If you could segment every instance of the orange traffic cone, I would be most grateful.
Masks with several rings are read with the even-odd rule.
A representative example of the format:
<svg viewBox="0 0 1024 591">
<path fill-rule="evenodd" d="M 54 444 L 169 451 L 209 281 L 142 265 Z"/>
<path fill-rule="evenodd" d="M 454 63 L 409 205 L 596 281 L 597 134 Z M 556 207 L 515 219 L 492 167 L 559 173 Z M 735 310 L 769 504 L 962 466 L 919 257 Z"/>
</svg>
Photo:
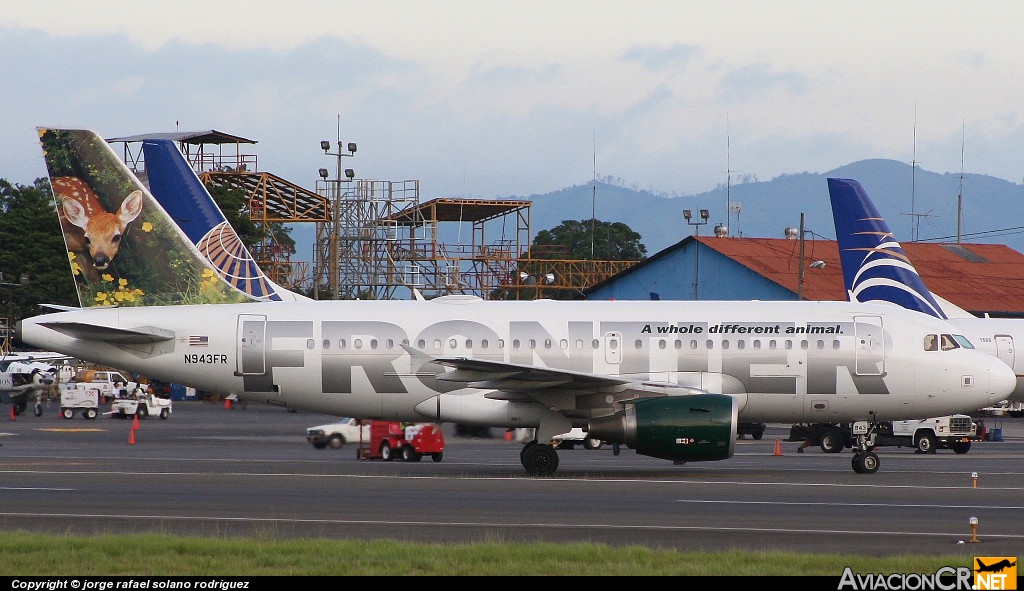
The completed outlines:
<svg viewBox="0 0 1024 591">
<path fill-rule="evenodd" d="M 505 441 L 512 441 L 513 439 L 513 430 L 511 429 L 507 429 L 504 437 Z"/>
<path fill-rule="evenodd" d="M 131 429 L 133 432 L 137 430 L 138 430 L 140 425 L 138 415 L 136 414 L 133 419 Z"/>
<path fill-rule="evenodd" d="M 136 440 L 135 429 L 130 429 L 128 443 L 130 445 L 134 445 L 136 444 Z"/>
<path fill-rule="evenodd" d="M 227 410 L 231 410 L 232 406 L 231 399 L 229 398 L 225 398 L 224 403 L 224 409 Z"/>
<path fill-rule="evenodd" d="M 773 456 L 782 456 L 781 442 L 779 437 L 776 438 L 776 439 L 774 451 Z"/>
<path fill-rule="evenodd" d="M 16 410 L 13 404 L 12 405 L 10 410 L 9 419 L 11 421 L 15 421 L 16 419 Z"/>
</svg>

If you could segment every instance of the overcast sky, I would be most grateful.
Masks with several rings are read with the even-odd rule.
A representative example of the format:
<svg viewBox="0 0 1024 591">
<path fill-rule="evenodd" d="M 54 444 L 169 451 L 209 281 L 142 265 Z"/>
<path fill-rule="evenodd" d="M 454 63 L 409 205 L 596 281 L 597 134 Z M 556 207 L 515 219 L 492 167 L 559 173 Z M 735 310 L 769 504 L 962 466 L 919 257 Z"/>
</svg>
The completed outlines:
<svg viewBox="0 0 1024 591">
<path fill-rule="evenodd" d="M 867 157 L 915 161 L 931 172 L 979 172 L 1018 182 L 1024 180 L 1024 3 L 1017 1 L 759 1 L 547 0 L 319 1 L 40 1 L 8 3 L 0 13 L 0 49 L 4 86 L 0 99 L 0 178 L 25 185 L 46 174 L 34 127 L 40 126 L 88 127 L 107 137 L 162 131 L 215 129 L 258 140 L 259 167 L 312 189 L 318 168 L 334 166 L 318 147 L 322 139 L 341 140 L 359 143 L 356 156 L 344 162 L 359 178 L 421 181 L 421 199 L 454 196 L 484 198 L 544 193 L 609 175 L 629 186 L 671 195 L 695 194 L 747 175 L 766 180 L 785 173 L 822 172 Z"/>
</svg>

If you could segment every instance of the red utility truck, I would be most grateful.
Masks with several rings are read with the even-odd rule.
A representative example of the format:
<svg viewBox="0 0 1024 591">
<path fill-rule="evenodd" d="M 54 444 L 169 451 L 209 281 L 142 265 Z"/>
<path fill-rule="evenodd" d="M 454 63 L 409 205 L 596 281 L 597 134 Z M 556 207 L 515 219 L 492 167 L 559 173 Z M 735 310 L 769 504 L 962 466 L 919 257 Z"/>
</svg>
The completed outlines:
<svg viewBox="0 0 1024 591">
<path fill-rule="evenodd" d="M 382 459 L 389 462 L 399 456 L 404 461 L 411 462 L 420 461 L 424 455 L 430 455 L 434 462 L 441 462 L 443 455 L 444 437 L 439 424 L 429 423 L 420 423 L 408 425 L 399 422 L 371 421 L 369 439 L 360 442 L 356 457 L 363 459 Z"/>
</svg>

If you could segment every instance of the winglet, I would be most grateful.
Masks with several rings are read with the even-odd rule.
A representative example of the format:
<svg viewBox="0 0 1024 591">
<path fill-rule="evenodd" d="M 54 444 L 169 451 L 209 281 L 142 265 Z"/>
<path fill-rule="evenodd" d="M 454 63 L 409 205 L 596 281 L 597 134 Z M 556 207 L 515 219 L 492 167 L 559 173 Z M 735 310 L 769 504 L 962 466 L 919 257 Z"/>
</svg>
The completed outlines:
<svg viewBox="0 0 1024 591">
<path fill-rule="evenodd" d="M 827 178 L 845 286 L 849 301 L 868 302 L 886 302 L 941 318 L 948 317 L 938 304 L 859 182 L 851 179 Z"/>
</svg>

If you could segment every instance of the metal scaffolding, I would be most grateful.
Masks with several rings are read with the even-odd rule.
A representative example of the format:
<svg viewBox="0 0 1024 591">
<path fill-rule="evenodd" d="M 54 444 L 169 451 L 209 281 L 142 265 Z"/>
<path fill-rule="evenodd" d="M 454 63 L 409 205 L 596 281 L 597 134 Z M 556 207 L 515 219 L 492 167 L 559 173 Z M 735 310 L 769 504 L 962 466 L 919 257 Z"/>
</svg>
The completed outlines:
<svg viewBox="0 0 1024 591">
<path fill-rule="evenodd" d="M 459 293 L 491 298 L 532 299 L 538 297 L 569 297 L 631 266 L 636 261 L 580 261 L 530 246 L 530 201 L 439 198 L 421 204 L 419 180 L 392 181 L 356 179 L 352 169 L 343 169 L 342 158 L 355 156 L 356 144 L 337 142 L 335 153 L 331 142 L 320 141 L 325 155 L 337 157 L 333 180 L 327 168 L 321 168 L 315 192 L 259 169 L 257 155 L 244 152 L 242 146 L 256 141 L 212 130 L 199 132 L 154 133 L 107 140 L 124 143 L 124 161 L 143 179 L 146 175 L 141 140 L 149 138 L 173 139 L 204 184 L 229 188 L 245 193 L 249 218 L 262 226 L 264 238 L 250 250 L 259 267 L 275 282 L 287 288 L 308 292 L 316 299 L 403 299 L 413 297 L 414 288 L 427 297 Z M 274 224 L 316 223 L 316 237 L 312 263 L 291 260 L 290 251 L 273 236 Z M 461 231 L 466 223 L 472 228 L 467 232 Z"/>
</svg>

